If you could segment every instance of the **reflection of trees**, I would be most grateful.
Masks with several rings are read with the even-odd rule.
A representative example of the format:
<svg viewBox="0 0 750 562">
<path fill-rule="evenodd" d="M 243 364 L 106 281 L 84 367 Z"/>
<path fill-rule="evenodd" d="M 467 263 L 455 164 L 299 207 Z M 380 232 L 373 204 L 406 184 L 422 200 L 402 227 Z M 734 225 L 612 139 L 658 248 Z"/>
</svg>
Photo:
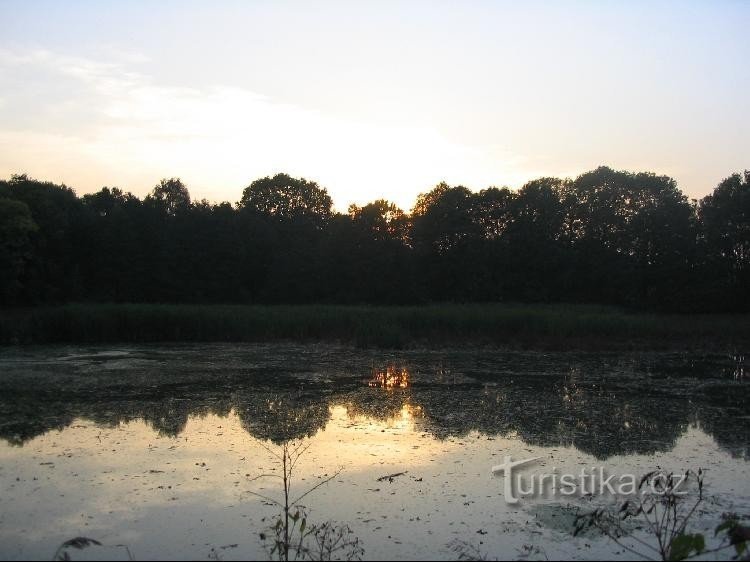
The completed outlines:
<svg viewBox="0 0 750 562">
<path fill-rule="evenodd" d="M 547 389 L 528 389 L 527 393 L 538 396 L 529 412 L 519 407 L 519 418 L 514 424 L 514 429 L 523 440 L 531 444 L 572 446 L 602 459 L 614 454 L 646 454 L 671 449 L 679 436 L 685 431 L 690 419 L 690 411 L 681 403 L 675 403 L 671 397 L 657 394 L 652 390 L 645 393 L 642 387 L 631 384 L 604 388 L 599 384 L 578 383 L 573 376 L 553 384 Z M 523 396 L 516 396 L 514 402 L 524 404 Z"/>
<path fill-rule="evenodd" d="M 677 404 L 665 408 L 663 395 L 646 398 L 624 389 L 604 392 L 600 386 L 573 384 L 569 379 L 553 382 L 546 379 L 523 381 L 508 385 L 485 386 L 468 384 L 421 388 L 416 385 L 403 394 L 358 392 L 347 395 L 345 403 L 350 414 L 363 415 L 383 421 L 396 417 L 407 402 L 421 407 L 420 430 L 428 431 L 438 438 L 463 437 L 474 430 L 489 435 L 516 435 L 529 444 L 543 446 L 574 446 L 601 459 L 616 454 L 640 453 L 645 454 L 670 449 L 685 430 L 691 418 L 690 411 Z"/>
<path fill-rule="evenodd" d="M 639 365 L 639 369 L 648 371 L 651 379 L 666 381 L 666 386 L 685 403 L 689 402 L 694 410 L 694 419 L 705 432 L 714 438 L 718 445 L 733 456 L 750 460 L 750 418 L 748 406 L 750 402 L 750 386 L 746 377 L 746 359 L 743 354 L 710 354 L 703 356 L 697 356 L 691 354 L 673 355 L 660 354 L 650 359 L 646 365 Z M 664 408 L 659 403 L 656 408 Z M 684 380 L 689 376 L 689 382 Z"/>
<path fill-rule="evenodd" d="M 582 373 L 586 369 L 574 368 L 567 376 L 551 377 L 541 376 L 519 377 L 511 383 L 499 381 L 488 384 L 417 384 L 400 393 L 359 391 L 348 394 L 343 400 L 350 415 L 362 415 L 383 421 L 399 416 L 403 404 L 410 403 L 421 407 L 420 430 L 428 431 L 438 438 L 462 437 L 472 431 L 493 435 L 516 435 L 528 444 L 543 446 L 571 446 L 600 458 L 621 454 L 648 454 L 671 449 L 690 424 L 698 420 L 704 429 L 715 438 L 718 444 L 734 455 L 747 457 L 750 440 L 750 425 L 746 412 L 750 389 L 747 385 L 716 384 L 714 390 L 694 380 L 653 381 L 645 377 L 638 367 L 604 382 L 597 373 Z"/>
<path fill-rule="evenodd" d="M 76 389 L 50 389 L 42 393 L 30 388 L 15 389 L 0 395 L 0 437 L 15 445 L 22 445 L 27 441 L 54 429 L 62 430 L 78 418 L 88 419 L 105 428 L 141 419 L 162 436 L 176 437 L 184 430 L 190 417 L 212 415 L 227 416 L 233 408 L 246 431 L 257 438 L 276 442 L 314 435 L 329 419 L 330 397 L 325 393 L 301 393 L 296 390 L 283 391 L 253 386 L 235 388 L 234 380 L 229 386 L 192 383 L 167 390 L 156 388 L 149 389 L 113 387 L 88 388 L 86 392 L 80 392 Z M 51 380 L 45 383 L 55 385 Z"/>
<path fill-rule="evenodd" d="M 235 395 L 234 406 L 244 429 L 258 439 L 269 440 L 277 444 L 304 437 L 311 437 L 326 424 L 329 418 L 329 395 L 295 392 L 281 393 L 277 391 L 259 391 L 250 389 Z"/>
<path fill-rule="evenodd" d="M 398 389 L 386 391 L 379 388 L 367 387 L 339 395 L 336 399 L 337 404 L 345 406 L 349 419 L 368 418 L 382 422 L 386 422 L 400 417 L 405 405 L 413 403 L 413 389 Z"/>
<path fill-rule="evenodd" d="M 12 445 L 21 446 L 27 441 L 53 430 L 61 430 L 70 425 L 77 416 L 69 412 L 63 404 L 49 404 L 45 412 L 39 410 L 38 406 L 32 402 L 11 404 L 2 399 L 0 403 L 2 410 L 0 417 L 0 438 L 4 439 Z"/>
<path fill-rule="evenodd" d="M 161 435 L 175 436 L 183 432 L 190 416 L 221 415 L 235 411 L 244 429 L 256 438 L 276 442 L 312 436 L 328 423 L 331 405 L 344 405 L 351 418 L 363 417 L 386 422 L 400 417 L 406 404 L 419 413 L 413 420 L 419 431 L 429 432 L 437 438 L 461 437 L 473 431 L 489 435 L 516 435 L 528 444 L 543 446 L 571 446 L 602 459 L 615 454 L 647 454 L 670 449 L 690 424 L 698 422 L 721 446 L 735 456 L 749 459 L 750 419 L 746 414 L 750 388 L 745 382 L 723 377 L 721 366 L 713 379 L 700 376 L 693 364 L 689 378 L 678 378 L 668 368 L 639 364 L 604 366 L 594 361 L 579 360 L 566 372 L 541 373 L 533 361 L 514 363 L 513 378 L 495 373 L 507 372 L 486 362 L 471 370 L 470 376 L 448 377 L 433 376 L 434 369 L 423 367 L 408 388 L 388 389 L 367 387 L 359 377 L 311 384 L 303 390 L 296 379 L 275 374 L 273 384 L 240 375 L 210 381 L 196 375 L 190 380 L 150 387 L 136 377 L 130 385 L 83 377 L 79 386 L 70 376 L 58 389 L 50 376 L 42 389 L 6 380 L 0 389 L 0 437 L 17 446 L 52 429 L 62 429 L 80 417 L 108 427 L 140 418 Z"/>
<path fill-rule="evenodd" d="M 113 427 L 136 420 L 143 420 L 162 436 L 176 436 L 184 430 L 189 417 L 211 414 L 226 416 L 232 407 L 222 390 L 188 385 L 168 391 L 154 387 L 148 388 L 101 385 L 87 381 L 85 390 L 74 386 L 56 389 L 54 381 L 45 380 L 45 384 L 48 388 L 41 390 L 25 385 L 12 388 L 0 395 L 0 437 L 13 444 L 22 445 L 27 441 L 54 429 L 60 430 L 68 426 L 77 418 L 88 419 L 103 427 Z"/>
<path fill-rule="evenodd" d="M 714 438 L 719 445 L 733 456 L 750 460 L 750 410 L 748 406 L 750 402 L 750 386 L 746 383 L 708 384 L 703 387 L 701 395 L 703 402 L 698 419 L 703 430 Z"/>
</svg>

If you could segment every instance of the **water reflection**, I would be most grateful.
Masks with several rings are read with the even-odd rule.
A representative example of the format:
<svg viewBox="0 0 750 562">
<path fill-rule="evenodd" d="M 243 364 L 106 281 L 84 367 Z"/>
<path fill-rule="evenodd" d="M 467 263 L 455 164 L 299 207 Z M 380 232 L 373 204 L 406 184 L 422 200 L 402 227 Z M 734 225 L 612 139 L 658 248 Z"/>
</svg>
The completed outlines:
<svg viewBox="0 0 750 562">
<path fill-rule="evenodd" d="M 734 374 L 734 379 L 738 381 L 744 380 L 746 374 L 745 355 L 734 355 L 733 358 L 735 363 Z"/>
<path fill-rule="evenodd" d="M 404 367 L 398 368 L 394 365 L 389 365 L 383 370 L 379 370 L 373 369 L 373 374 L 371 378 L 368 382 L 368 386 L 387 389 L 400 388 L 407 388 L 409 385 L 409 371 Z"/>
<path fill-rule="evenodd" d="M 390 424 L 406 420 L 414 430 L 439 438 L 462 437 L 475 430 L 489 436 L 515 436 L 534 446 L 573 446 L 600 459 L 619 454 L 644 454 L 669 450 L 690 427 L 701 426 L 722 447 L 736 457 L 750 459 L 750 419 L 747 408 L 750 389 L 744 376 L 744 357 L 728 366 L 726 357 L 555 355 L 454 353 L 448 360 L 428 353 L 405 352 L 398 358 L 372 370 L 373 357 L 353 355 L 352 350 L 263 349 L 242 348 L 229 354 L 196 349 L 165 360 L 157 350 L 148 350 L 157 363 L 144 365 L 142 350 L 131 353 L 142 361 L 110 365 L 105 362 L 43 360 L 33 357 L 26 363 L 3 363 L 4 374 L 0 382 L 0 438 L 19 446 L 38 435 L 70 425 L 77 418 L 85 418 L 107 428 L 142 419 L 161 435 L 176 436 L 183 431 L 191 416 L 236 414 L 244 430 L 254 437 L 276 443 L 314 435 L 330 421 L 332 408 L 343 407 L 352 420 L 366 418 Z M 728 377 L 725 370 L 731 366 L 741 375 Z"/>
<path fill-rule="evenodd" d="M 370 403 L 353 401 L 344 403 L 338 405 L 344 407 L 349 421 L 365 421 L 369 422 L 374 421 L 384 424 L 385 427 L 392 427 L 396 424 L 401 423 L 408 423 L 411 427 L 422 426 L 424 420 L 425 414 L 422 406 L 404 402 L 404 398 L 400 398 L 383 403 L 371 402 Z"/>
</svg>

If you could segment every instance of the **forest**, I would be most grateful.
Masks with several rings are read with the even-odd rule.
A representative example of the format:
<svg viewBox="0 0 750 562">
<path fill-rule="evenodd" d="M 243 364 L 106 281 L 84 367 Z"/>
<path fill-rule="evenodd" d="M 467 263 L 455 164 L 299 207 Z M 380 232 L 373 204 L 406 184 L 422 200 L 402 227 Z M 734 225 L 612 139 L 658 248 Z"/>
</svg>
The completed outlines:
<svg viewBox="0 0 750 562">
<path fill-rule="evenodd" d="M 19 175 L 0 181 L 0 304 L 8 308 L 73 302 L 221 304 L 413 304 L 515 302 L 603 304 L 656 312 L 747 312 L 750 307 L 750 171 L 730 175 L 702 200 L 688 200 L 671 177 L 598 168 L 573 179 L 539 178 L 516 190 L 492 187 L 477 192 L 443 183 L 420 195 L 409 212 L 385 200 L 349 207 L 347 214 L 335 212 L 327 190 L 315 182 L 282 174 L 255 180 L 244 190 L 236 204 L 192 200 L 187 187 L 177 178 L 161 180 L 143 200 L 114 187 L 78 197 L 72 188 Z"/>
</svg>

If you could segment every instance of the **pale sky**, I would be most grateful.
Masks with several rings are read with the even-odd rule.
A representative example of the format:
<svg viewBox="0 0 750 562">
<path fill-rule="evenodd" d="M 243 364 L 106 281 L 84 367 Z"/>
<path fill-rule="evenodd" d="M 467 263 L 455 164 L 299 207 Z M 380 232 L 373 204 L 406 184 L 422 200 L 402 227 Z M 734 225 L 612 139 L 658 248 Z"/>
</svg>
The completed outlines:
<svg viewBox="0 0 750 562">
<path fill-rule="evenodd" d="M 113 185 L 143 197 L 163 177 L 181 176 L 195 199 L 236 202 L 251 180 L 280 172 L 315 180 L 328 189 L 338 210 L 384 197 L 409 210 L 417 195 L 443 180 L 477 190 L 493 185 L 515 187 L 542 175 L 573 176 L 601 165 L 670 174 L 689 197 L 705 196 L 727 175 L 750 167 L 750 2 L 512 2 L 366 1 L 317 2 L 64 1 L 0 0 L 0 178 L 19 173 L 68 184 L 81 194 Z"/>
</svg>

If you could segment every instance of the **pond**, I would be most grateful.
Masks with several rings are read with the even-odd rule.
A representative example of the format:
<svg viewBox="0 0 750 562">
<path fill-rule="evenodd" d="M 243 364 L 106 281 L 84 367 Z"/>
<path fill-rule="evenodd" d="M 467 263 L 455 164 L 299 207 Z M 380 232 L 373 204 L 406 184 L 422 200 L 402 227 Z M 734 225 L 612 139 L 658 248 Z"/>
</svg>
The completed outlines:
<svg viewBox="0 0 750 562">
<path fill-rule="evenodd" d="M 567 497 L 543 494 L 508 503 L 503 478 L 492 470 L 506 459 L 536 459 L 527 473 L 579 473 L 586 469 L 638 475 L 657 468 L 677 471 L 704 469 L 706 498 L 692 527 L 711 535 L 722 513 L 750 514 L 750 389 L 743 355 L 664 353 L 543 353 L 472 349 L 386 352 L 325 345 L 206 345 L 6 348 L 0 351 L 0 559 L 51 559 L 61 542 L 81 535 L 102 542 L 102 546 L 70 553 L 74 558 L 137 559 L 239 559 L 268 557 L 261 539 L 280 511 L 270 500 L 281 496 L 280 472 L 272 453 L 290 439 L 307 447 L 296 468 L 291 489 L 298 495 L 332 477 L 303 500 L 311 520 L 347 523 L 370 559 L 452 559 L 465 550 L 493 558 L 633 558 L 614 543 L 591 533 L 573 538 L 574 515 L 605 499 L 586 494 Z"/>
</svg>

